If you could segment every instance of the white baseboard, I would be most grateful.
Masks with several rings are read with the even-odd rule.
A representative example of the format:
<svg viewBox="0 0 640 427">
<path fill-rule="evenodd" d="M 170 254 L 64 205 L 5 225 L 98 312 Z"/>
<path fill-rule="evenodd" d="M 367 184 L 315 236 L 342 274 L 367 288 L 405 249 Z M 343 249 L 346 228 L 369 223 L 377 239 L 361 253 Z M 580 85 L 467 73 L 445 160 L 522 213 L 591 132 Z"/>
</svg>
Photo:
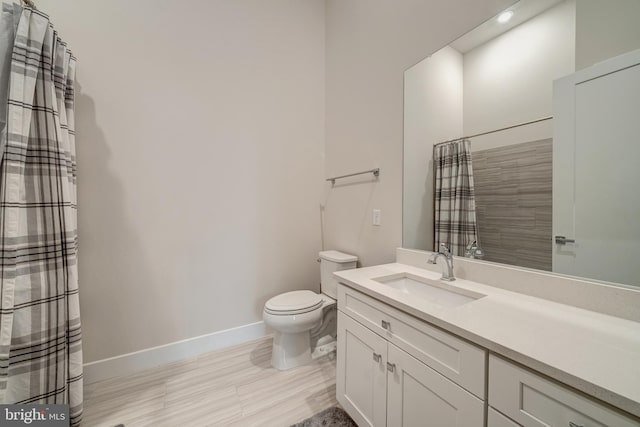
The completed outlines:
<svg viewBox="0 0 640 427">
<path fill-rule="evenodd" d="M 254 323 L 183 340 L 159 346 L 84 364 L 84 383 L 89 384 L 106 379 L 130 374 L 164 364 L 186 359 L 205 353 L 267 336 L 269 332 L 263 321 Z"/>
</svg>

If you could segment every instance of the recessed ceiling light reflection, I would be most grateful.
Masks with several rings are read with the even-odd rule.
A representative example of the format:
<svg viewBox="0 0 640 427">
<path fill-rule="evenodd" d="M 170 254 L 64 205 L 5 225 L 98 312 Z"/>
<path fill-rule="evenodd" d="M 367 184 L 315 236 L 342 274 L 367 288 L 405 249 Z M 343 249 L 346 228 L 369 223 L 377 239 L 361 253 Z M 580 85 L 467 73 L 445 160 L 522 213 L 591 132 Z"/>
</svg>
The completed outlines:
<svg viewBox="0 0 640 427">
<path fill-rule="evenodd" d="M 499 23 L 505 23 L 509 21 L 512 17 L 514 13 L 513 11 L 505 11 L 499 15 L 497 19 Z"/>
</svg>

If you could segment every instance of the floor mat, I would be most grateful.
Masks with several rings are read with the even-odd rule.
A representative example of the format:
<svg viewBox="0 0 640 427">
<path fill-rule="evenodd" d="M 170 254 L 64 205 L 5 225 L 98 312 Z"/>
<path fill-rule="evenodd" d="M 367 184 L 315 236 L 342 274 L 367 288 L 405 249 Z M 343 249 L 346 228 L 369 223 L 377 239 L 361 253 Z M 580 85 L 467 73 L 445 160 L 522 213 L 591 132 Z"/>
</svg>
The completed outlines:
<svg viewBox="0 0 640 427">
<path fill-rule="evenodd" d="M 335 407 L 331 407 L 303 421 L 293 425 L 290 427 L 357 427 L 357 425 L 342 408 Z"/>
</svg>

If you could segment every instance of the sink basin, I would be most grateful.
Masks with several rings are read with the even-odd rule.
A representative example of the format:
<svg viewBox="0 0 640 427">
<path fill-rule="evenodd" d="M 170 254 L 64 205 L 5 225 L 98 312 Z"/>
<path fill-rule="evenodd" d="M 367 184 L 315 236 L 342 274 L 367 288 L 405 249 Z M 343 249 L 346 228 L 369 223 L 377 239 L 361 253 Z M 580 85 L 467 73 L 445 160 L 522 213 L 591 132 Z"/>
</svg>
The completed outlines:
<svg viewBox="0 0 640 427">
<path fill-rule="evenodd" d="M 432 280 L 408 273 L 400 273 L 371 279 L 391 287 L 399 291 L 408 296 L 424 299 L 431 303 L 444 307 L 456 307 L 473 301 L 486 296 L 482 294 L 453 286 L 436 280 Z"/>
</svg>

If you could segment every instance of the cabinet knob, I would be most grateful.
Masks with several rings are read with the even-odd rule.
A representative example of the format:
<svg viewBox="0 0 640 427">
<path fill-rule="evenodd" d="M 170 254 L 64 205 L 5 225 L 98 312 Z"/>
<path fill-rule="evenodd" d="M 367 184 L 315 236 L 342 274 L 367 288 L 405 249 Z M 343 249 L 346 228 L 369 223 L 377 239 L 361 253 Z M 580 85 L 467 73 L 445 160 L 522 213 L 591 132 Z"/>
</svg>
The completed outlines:
<svg viewBox="0 0 640 427">
<path fill-rule="evenodd" d="M 574 423 L 575 422 L 569 422 L 569 427 L 584 427 L 583 425 Z"/>
<path fill-rule="evenodd" d="M 382 327 L 384 329 L 389 330 L 390 328 L 390 322 L 388 322 L 384 320 L 381 321 Z"/>
<path fill-rule="evenodd" d="M 387 370 L 390 372 L 394 372 L 396 367 L 396 365 L 389 362 L 387 362 Z"/>
<path fill-rule="evenodd" d="M 373 359 L 374 361 L 379 363 L 381 360 L 381 354 L 378 354 L 374 352 L 373 355 Z"/>
</svg>

